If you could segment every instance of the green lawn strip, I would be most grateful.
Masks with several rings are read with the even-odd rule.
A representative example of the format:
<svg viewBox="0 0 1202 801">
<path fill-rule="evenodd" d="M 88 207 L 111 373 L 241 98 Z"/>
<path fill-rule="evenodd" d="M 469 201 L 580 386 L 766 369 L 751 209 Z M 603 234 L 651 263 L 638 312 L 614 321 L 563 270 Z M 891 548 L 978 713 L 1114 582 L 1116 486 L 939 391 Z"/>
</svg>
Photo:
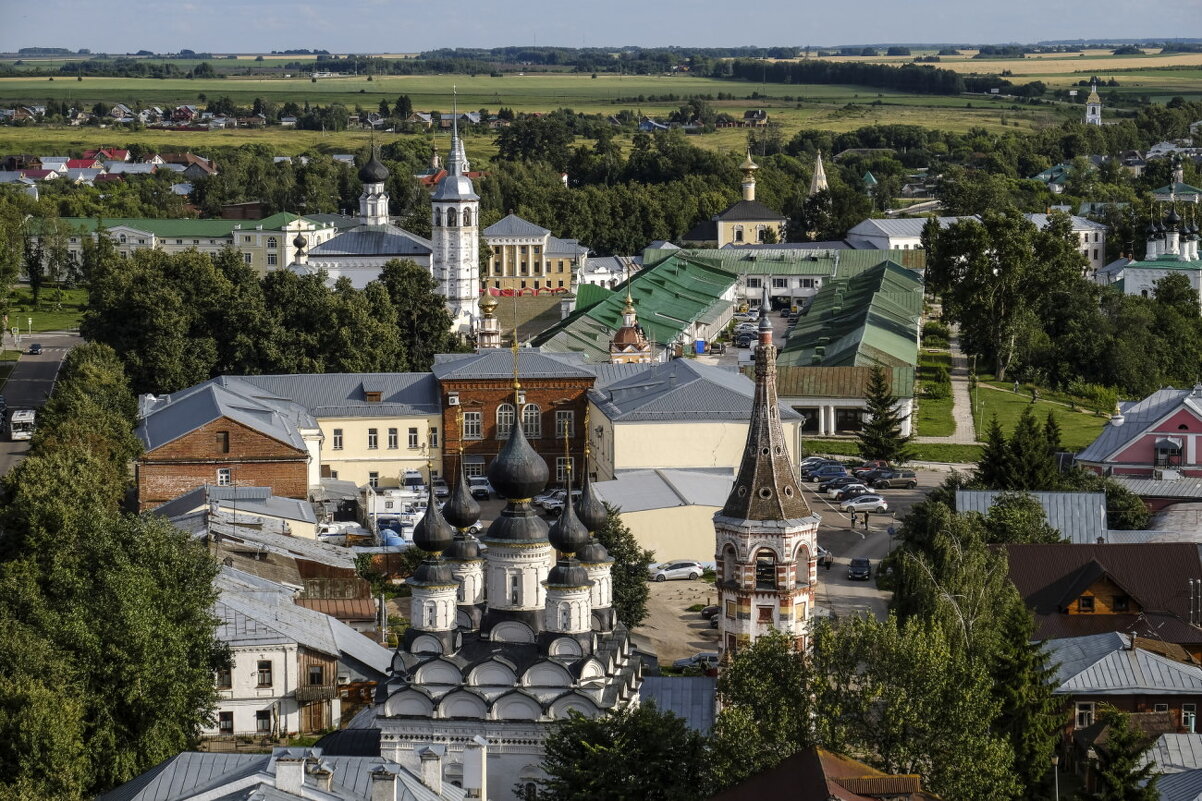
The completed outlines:
<svg viewBox="0 0 1202 801">
<path fill-rule="evenodd" d="M 933 382 L 937 369 L 941 366 L 950 371 L 951 363 L 951 356 L 949 352 L 937 352 L 923 351 L 920 355 L 918 370 L 919 385 L 916 389 L 916 402 L 918 409 L 915 423 L 917 436 L 952 436 L 955 432 L 955 422 L 953 414 L 953 400 L 950 396 L 946 398 L 928 398 L 923 391 L 926 382 Z"/>
<path fill-rule="evenodd" d="M 1030 396 L 981 387 L 973 392 L 973 412 L 979 438 L 985 437 L 991 418 L 996 416 L 1004 432 L 1008 435 L 1012 432 L 1023 410 L 1031 406 Z M 1049 402 L 1041 399 L 1035 403 L 1034 413 L 1041 426 L 1051 411 L 1060 427 L 1062 444 L 1065 449 L 1074 451 L 1082 449 L 1093 441 L 1107 421 L 1106 417 L 1084 412 L 1075 412 L 1059 403 Z"/>
<path fill-rule="evenodd" d="M 1077 408 L 1085 410 L 1092 410 L 1093 400 L 1050 389 L 1041 386 L 1037 388 L 1041 400 L 1045 400 L 1062 403 L 1072 408 Z M 977 375 L 979 381 L 1001 389 L 1013 392 L 1014 380 L 998 381 L 991 373 L 982 373 Z M 1019 382 L 1019 393 L 1029 400 L 1031 387 L 1030 383 Z M 1103 410 L 1108 414 L 1110 409 Z"/>
<path fill-rule="evenodd" d="M 940 443 L 912 443 L 910 447 L 912 454 L 911 461 L 947 462 L 952 463 L 976 463 L 980 457 L 983 446 L 975 445 Z M 858 440 L 804 439 L 807 454 L 814 455 L 843 456 L 859 456 Z"/>
<path fill-rule="evenodd" d="M 36 307 L 33 302 L 32 291 L 25 286 L 15 289 L 9 299 L 9 327 L 19 327 L 22 333 L 28 333 L 32 328 L 33 333 L 77 329 L 87 304 L 87 290 L 79 288 L 62 290 L 61 302 L 56 300 L 56 290 L 52 288 L 43 288 L 40 294 L 40 302 Z"/>
</svg>

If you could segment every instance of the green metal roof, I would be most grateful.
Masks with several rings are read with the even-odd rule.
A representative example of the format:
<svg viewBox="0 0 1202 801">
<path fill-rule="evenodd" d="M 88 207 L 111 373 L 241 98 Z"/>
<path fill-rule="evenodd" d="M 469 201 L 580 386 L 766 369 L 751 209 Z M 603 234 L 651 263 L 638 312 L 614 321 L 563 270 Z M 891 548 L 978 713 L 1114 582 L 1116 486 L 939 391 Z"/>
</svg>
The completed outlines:
<svg viewBox="0 0 1202 801">
<path fill-rule="evenodd" d="M 612 294 L 611 290 L 598 285 L 588 284 L 580 284 L 577 289 L 577 295 L 576 308 L 586 308 L 600 302 L 608 297 Z"/>
<path fill-rule="evenodd" d="M 911 271 L 889 260 L 850 276 L 838 276 L 825 283 L 795 327 L 780 355 L 779 364 L 795 366 L 854 367 L 878 364 L 888 367 L 914 367 L 917 363 L 919 330 L 923 299 L 922 279 Z"/>
<path fill-rule="evenodd" d="M 824 398 L 864 398 L 872 370 L 867 366 L 837 367 L 778 365 L 777 380 L 778 394 L 783 398 L 801 397 Z M 886 371 L 891 380 L 891 393 L 900 398 L 910 398 L 914 395 L 915 367 L 896 367 Z M 754 366 L 748 366 L 743 371 L 754 378 Z"/>
<path fill-rule="evenodd" d="M 1137 261 L 1129 263 L 1123 267 L 1124 272 L 1131 270 L 1147 269 L 1154 270 L 1165 270 L 1198 271 L 1202 270 L 1202 260 L 1192 261 L 1183 260 L 1175 256 L 1163 255 L 1154 259 Z"/>
<path fill-rule="evenodd" d="M 80 232 L 95 232 L 100 225 L 108 230 L 118 227 L 126 227 L 149 233 L 161 238 L 217 238 L 229 236 L 236 230 L 248 231 L 263 230 L 280 230 L 287 224 L 302 218 L 298 215 L 285 212 L 281 212 L 260 220 L 240 220 L 177 218 L 158 219 L 154 218 L 101 218 L 66 217 L 61 219 L 67 226 Z M 319 227 L 326 227 L 326 223 L 310 221 Z"/>
</svg>

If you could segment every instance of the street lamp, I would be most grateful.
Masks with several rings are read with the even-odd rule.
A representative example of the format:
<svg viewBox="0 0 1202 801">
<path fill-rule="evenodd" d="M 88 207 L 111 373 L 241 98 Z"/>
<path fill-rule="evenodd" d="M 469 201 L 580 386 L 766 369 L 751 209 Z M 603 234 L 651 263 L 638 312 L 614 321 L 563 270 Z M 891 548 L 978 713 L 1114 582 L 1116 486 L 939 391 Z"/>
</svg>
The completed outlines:
<svg viewBox="0 0 1202 801">
<path fill-rule="evenodd" d="M 1056 801 L 1060 801 L 1059 787 L 1058 782 L 1058 770 L 1059 756 L 1054 754 L 1051 758 L 1051 762 L 1053 767 L 1054 778 L 1055 796 Z"/>
</svg>

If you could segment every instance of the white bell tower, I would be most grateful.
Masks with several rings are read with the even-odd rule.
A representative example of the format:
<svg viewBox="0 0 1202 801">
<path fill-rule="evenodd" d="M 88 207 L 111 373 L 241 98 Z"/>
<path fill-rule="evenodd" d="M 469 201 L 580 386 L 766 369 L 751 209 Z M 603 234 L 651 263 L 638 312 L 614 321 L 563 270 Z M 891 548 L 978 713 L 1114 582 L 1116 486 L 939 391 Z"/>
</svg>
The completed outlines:
<svg viewBox="0 0 1202 801">
<path fill-rule="evenodd" d="M 432 271 L 454 320 L 453 331 L 470 334 L 479 316 L 480 279 L 479 274 L 479 200 L 467 172 L 467 159 L 457 130 L 458 118 L 457 103 L 453 113 L 453 130 L 451 147 L 446 166 L 447 174 L 439 183 L 432 197 Z"/>
</svg>

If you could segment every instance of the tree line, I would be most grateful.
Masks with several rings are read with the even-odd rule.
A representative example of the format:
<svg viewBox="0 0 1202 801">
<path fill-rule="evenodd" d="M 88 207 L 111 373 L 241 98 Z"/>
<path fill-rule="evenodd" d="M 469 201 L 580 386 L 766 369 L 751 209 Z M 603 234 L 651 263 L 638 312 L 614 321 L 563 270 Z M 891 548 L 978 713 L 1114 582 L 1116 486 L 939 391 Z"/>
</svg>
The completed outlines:
<svg viewBox="0 0 1202 801">
<path fill-rule="evenodd" d="M 303 275 L 280 269 L 260 278 L 233 249 L 213 256 L 192 251 L 176 254 L 141 249 L 125 259 L 113 254 L 111 242 L 102 236 L 88 278 L 89 302 L 80 330 L 85 339 L 111 346 L 120 356 L 131 385 L 136 392 L 170 393 L 220 375 L 343 372 L 396 372 L 429 370 L 435 353 L 452 352 L 460 346 L 450 333 L 451 319 L 430 272 L 410 261 L 389 261 L 379 278 L 357 291 L 345 277 L 329 288 L 324 273 Z"/>
<path fill-rule="evenodd" d="M 134 433 L 136 402 L 125 380 L 121 359 L 106 345 L 88 344 L 74 349 L 64 361 L 54 393 L 41 412 L 28 457 L 3 478 L 0 516 L 0 666 L 0 799 L 54 798 L 69 801 L 91 797 L 127 781 L 185 749 L 194 748 L 216 700 L 212 672 L 228 663 L 228 651 L 214 638 L 217 622 L 211 615 L 217 566 L 205 548 L 161 519 L 123 513 L 122 504 L 130 485 L 129 463 L 141 450 Z"/>
</svg>

